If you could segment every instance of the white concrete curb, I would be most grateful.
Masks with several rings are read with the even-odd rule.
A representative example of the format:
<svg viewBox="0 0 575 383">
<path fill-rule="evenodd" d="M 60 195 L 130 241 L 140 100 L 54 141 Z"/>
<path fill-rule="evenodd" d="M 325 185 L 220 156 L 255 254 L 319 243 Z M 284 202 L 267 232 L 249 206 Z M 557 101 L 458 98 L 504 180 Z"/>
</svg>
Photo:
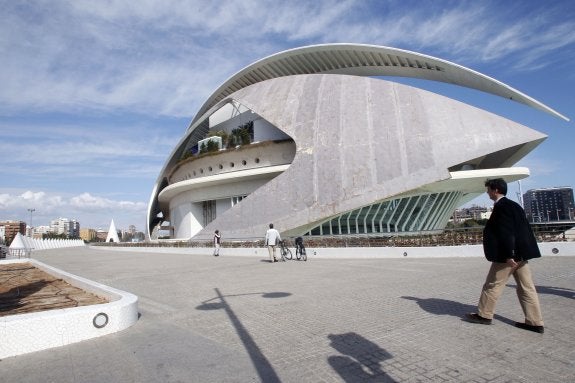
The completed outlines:
<svg viewBox="0 0 575 383">
<path fill-rule="evenodd" d="M 484 256 L 482 245 L 462 245 L 457 246 L 415 247 L 352 247 L 330 248 L 313 248 L 307 247 L 307 254 L 309 259 L 318 258 L 401 258 L 405 257 L 420 258 Z M 113 251 L 168 253 L 199 255 L 213 254 L 213 248 L 205 247 L 193 247 L 189 248 L 173 247 L 117 247 L 113 246 L 105 247 L 92 246 L 91 249 L 102 249 Z M 564 255 L 575 256 L 575 242 L 543 242 L 538 245 L 543 256 L 560 256 Z M 220 251 L 221 256 L 251 256 L 268 258 L 267 248 L 232 248 L 222 247 Z M 292 246 L 291 251 L 296 252 Z"/>
<path fill-rule="evenodd" d="M 61 346 L 109 334 L 123 330 L 133 325 L 138 319 L 137 296 L 129 293 L 106 286 L 52 267 L 32 259 L 0 260 L 0 264 L 15 263 L 29 263 L 55 277 L 60 278 L 74 286 L 108 299 L 109 303 L 23 314 L 0 317 L 0 359 L 8 357 Z"/>
</svg>

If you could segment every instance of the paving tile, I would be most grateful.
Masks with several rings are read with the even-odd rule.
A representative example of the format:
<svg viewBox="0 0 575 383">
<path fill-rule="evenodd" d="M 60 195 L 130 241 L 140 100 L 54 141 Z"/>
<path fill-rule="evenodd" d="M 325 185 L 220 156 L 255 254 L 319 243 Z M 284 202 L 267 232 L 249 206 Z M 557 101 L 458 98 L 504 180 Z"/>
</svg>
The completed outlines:
<svg viewBox="0 0 575 383">
<path fill-rule="evenodd" d="M 537 334 L 514 328 L 513 322 L 523 320 L 512 278 L 497 305 L 497 315 L 492 326 L 475 325 L 461 320 L 465 313 L 474 310 L 489 264 L 481 258 L 311 259 L 307 262 L 294 261 L 272 265 L 259 258 L 139 252 L 119 252 L 91 248 L 50 250 L 35 253 L 34 257 L 52 266 L 139 295 L 141 316 L 137 324 L 122 332 L 68 346 L 0 360 L 0 382 L 258 382 L 558 382 L 575 381 L 575 333 L 572 329 L 572 319 L 575 315 L 575 256 L 545 257 L 531 263 L 535 281 L 538 287 L 545 323 L 545 335 Z"/>
</svg>

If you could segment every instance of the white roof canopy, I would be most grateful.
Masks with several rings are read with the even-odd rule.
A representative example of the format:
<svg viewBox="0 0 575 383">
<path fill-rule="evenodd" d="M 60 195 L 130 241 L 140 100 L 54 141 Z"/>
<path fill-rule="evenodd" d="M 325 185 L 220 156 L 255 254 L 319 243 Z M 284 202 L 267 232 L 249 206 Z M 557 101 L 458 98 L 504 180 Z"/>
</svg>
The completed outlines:
<svg viewBox="0 0 575 383">
<path fill-rule="evenodd" d="M 445 60 L 414 52 L 390 47 L 358 44 L 324 44 L 303 47 L 284 51 L 264 58 L 242 69 L 222 84 L 204 103 L 190 124 L 190 128 L 214 105 L 235 91 L 256 83 L 274 78 L 300 74 L 326 73 L 365 76 L 388 76 L 409 77 L 449 83 L 478 90 L 510 99 L 540 110 L 565 120 L 570 121 L 567 117 L 538 101 L 501 82 L 468 68 Z"/>
</svg>

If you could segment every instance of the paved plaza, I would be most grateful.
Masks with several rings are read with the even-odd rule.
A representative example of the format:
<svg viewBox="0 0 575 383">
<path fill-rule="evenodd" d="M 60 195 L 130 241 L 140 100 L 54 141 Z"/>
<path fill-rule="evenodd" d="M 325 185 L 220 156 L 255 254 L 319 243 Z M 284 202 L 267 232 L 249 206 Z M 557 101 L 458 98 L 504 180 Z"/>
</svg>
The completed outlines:
<svg viewBox="0 0 575 383">
<path fill-rule="evenodd" d="M 418 382 L 575 382 L 575 256 L 546 257 L 530 262 L 539 291 L 545 323 L 545 335 L 514 328 L 513 323 L 523 319 L 511 279 L 498 304 L 496 318 L 491 326 L 471 324 L 461 319 L 464 314 L 474 310 L 489 264 L 482 258 L 313 259 L 306 262 L 267 263 L 267 257 L 227 256 L 195 255 L 142 252 L 121 252 L 95 248 L 69 248 L 34 252 L 33 257 L 56 268 L 138 295 L 141 316 L 135 325 L 118 333 L 66 346 L 0 360 L 0 382 L 75 382 Z"/>
</svg>

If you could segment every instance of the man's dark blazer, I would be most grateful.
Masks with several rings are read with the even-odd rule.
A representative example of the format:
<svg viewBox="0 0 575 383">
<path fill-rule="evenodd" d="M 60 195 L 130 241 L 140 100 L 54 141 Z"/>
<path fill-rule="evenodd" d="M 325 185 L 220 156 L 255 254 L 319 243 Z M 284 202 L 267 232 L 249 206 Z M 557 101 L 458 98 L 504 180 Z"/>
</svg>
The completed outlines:
<svg viewBox="0 0 575 383">
<path fill-rule="evenodd" d="M 512 258 L 516 261 L 521 261 L 541 257 L 539 249 L 534 235 L 522 207 L 515 202 L 504 197 L 495 203 L 492 213 L 483 231 L 483 245 L 485 256 L 488 261 L 494 262 L 505 263 L 507 259 Z"/>
</svg>

